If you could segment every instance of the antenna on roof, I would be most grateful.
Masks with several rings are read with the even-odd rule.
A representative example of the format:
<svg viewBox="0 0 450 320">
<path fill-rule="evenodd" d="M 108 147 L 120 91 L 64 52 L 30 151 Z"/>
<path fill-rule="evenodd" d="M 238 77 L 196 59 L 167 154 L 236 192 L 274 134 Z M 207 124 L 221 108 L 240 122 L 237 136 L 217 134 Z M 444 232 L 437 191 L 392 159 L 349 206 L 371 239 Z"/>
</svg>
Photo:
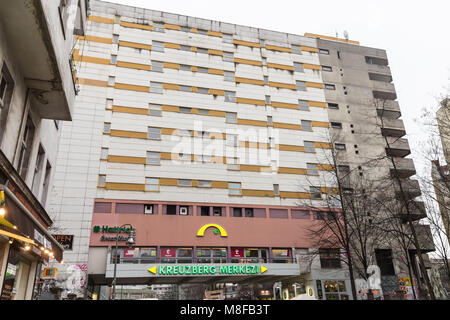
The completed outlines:
<svg viewBox="0 0 450 320">
<path fill-rule="evenodd" d="M 349 38 L 349 34 L 347 30 L 345 30 L 344 33 L 344 37 L 348 42 Z"/>
</svg>

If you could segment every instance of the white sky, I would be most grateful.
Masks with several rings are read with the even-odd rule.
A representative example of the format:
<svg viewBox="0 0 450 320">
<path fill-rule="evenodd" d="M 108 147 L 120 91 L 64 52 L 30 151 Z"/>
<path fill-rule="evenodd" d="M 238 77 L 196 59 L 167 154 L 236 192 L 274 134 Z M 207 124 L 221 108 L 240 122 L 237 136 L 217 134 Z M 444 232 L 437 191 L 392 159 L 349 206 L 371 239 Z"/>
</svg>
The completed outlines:
<svg viewBox="0 0 450 320">
<path fill-rule="evenodd" d="M 396 90 L 417 170 L 423 171 L 423 163 L 419 157 L 418 143 L 423 136 L 423 130 L 413 120 L 419 117 L 422 108 L 436 106 L 437 102 L 436 97 L 442 95 L 450 83 L 450 0 L 432 0 L 426 1 L 406 0 L 338 0 L 305 1 L 279 0 L 275 1 L 261 0 L 229 0 L 225 1 L 189 0 L 169 0 L 159 1 L 137 0 L 108 0 L 111 2 L 201 18 L 302 35 L 306 32 L 334 36 L 338 33 L 342 39 L 344 30 L 348 30 L 350 39 L 360 41 L 361 45 L 383 49 L 387 51 Z"/>
</svg>

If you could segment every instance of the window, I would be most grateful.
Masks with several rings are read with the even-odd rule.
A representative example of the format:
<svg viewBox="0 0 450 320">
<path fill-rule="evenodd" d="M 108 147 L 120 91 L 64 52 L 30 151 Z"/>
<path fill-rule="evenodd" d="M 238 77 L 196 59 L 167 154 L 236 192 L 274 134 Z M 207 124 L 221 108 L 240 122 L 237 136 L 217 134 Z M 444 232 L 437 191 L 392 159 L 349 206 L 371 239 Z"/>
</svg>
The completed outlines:
<svg viewBox="0 0 450 320">
<path fill-rule="evenodd" d="M 161 94 L 163 93 L 163 85 L 162 83 L 154 82 L 150 82 L 150 93 L 154 93 Z"/>
<path fill-rule="evenodd" d="M 233 208 L 233 217 L 242 217 L 242 208 Z"/>
<path fill-rule="evenodd" d="M 294 262 L 292 260 L 291 249 L 272 249 L 272 263 L 290 263 Z"/>
<path fill-rule="evenodd" d="M 226 145 L 228 146 L 237 147 L 238 145 L 238 135 L 234 134 L 227 134 L 226 137 Z"/>
<path fill-rule="evenodd" d="M 340 250 L 338 249 L 324 249 L 320 248 L 319 251 L 321 266 L 322 269 L 341 269 Z"/>
<path fill-rule="evenodd" d="M 395 275 L 395 273 L 392 256 L 392 250 L 390 249 L 375 249 L 376 261 L 377 264 L 380 268 L 381 276 L 386 276 Z"/>
<path fill-rule="evenodd" d="M 225 248 L 197 248 L 196 254 L 197 256 L 197 263 L 203 264 L 204 262 L 205 264 L 212 263 L 226 263 L 227 261 L 227 249 Z"/>
<path fill-rule="evenodd" d="M 329 55 L 329 50 L 325 49 L 319 49 L 319 53 L 322 54 Z"/>
<path fill-rule="evenodd" d="M 32 185 L 31 189 L 34 195 L 37 197 L 40 189 L 42 174 L 43 174 L 45 157 L 45 152 L 41 144 L 39 144 L 38 153 L 36 158 L 34 174 L 33 175 Z"/>
<path fill-rule="evenodd" d="M 267 116 L 267 123 L 269 126 L 273 125 L 273 117 L 271 116 Z"/>
<path fill-rule="evenodd" d="M 179 85 L 179 90 L 185 92 L 192 92 L 192 88 L 189 86 Z"/>
<path fill-rule="evenodd" d="M 148 151 L 147 153 L 146 162 L 147 165 L 160 165 L 160 153 L 158 152 L 152 152 Z"/>
<path fill-rule="evenodd" d="M 226 91 L 225 92 L 225 102 L 236 102 L 235 93 L 236 92 Z"/>
<path fill-rule="evenodd" d="M 113 99 L 107 99 L 106 102 L 106 108 L 107 110 L 111 110 L 113 106 Z"/>
<path fill-rule="evenodd" d="M 101 151 L 101 159 L 103 160 L 107 160 L 108 156 L 109 150 L 108 148 L 102 148 Z"/>
<path fill-rule="evenodd" d="M 164 24 L 165 23 L 155 22 L 153 24 L 153 31 L 158 32 L 164 32 L 165 29 Z"/>
<path fill-rule="evenodd" d="M 121 16 L 115 16 L 114 22 L 115 24 L 119 24 L 121 19 Z"/>
<path fill-rule="evenodd" d="M 106 175 L 99 175 L 98 182 L 98 186 L 101 187 L 105 187 L 106 183 Z"/>
<path fill-rule="evenodd" d="M 273 137 L 269 137 L 268 140 L 269 140 L 269 144 L 270 148 L 275 148 L 275 142 Z"/>
<path fill-rule="evenodd" d="M 231 263 L 268 263 L 268 249 L 262 248 L 231 248 Z"/>
<path fill-rule="evenodd" d="M 41 198 L 42 204 L 45 208 L 49 186 L 50 179 L 51 175 L 51 170 L 52 168 L 49 162 L 47 160 L 46 166 L 44 179 L 43 184 L 43 189 Z"/>
<path fill-rule="evenodd" d="M 304 72 L 303 63 L 300 63 L 294 62 L 294 70 L 295 72 L 299 72 L 303 73 Z"/>
<path fill-rule="evenodd" d="M 347 165 L 338 165 L 338 167 L 337 167 L 339 172 L 347 174 L 348 173 L 350 173 L 350 167 Z"/>
<path fill-rule="evenodd" d="M 177 207 L 176 205 L 167 205 L 166 210 L 166 215 L 176 215 L 176 211 Z"/>
<path fill-rule="evenodd" d="M 191 136 L 191 132 L 190 130 L 178 129 L 177 132 L 178 130 L 178 135 L 180 136 L 184 136 L 191 137 L 192 135 Z"/>
<path fill-rule="evenodd" d="M 335 85 L 331 84 L 325 84 L 325 89 L 332 90 L 336 90 L 336 89 Z"/>
<path fill-rule="evenodd" d="M 317 187 L 310 187 L 311 200 L 312 199 L 322 199 L 321 189 Z"/>
<path fill-rule="evenodd" d="M 310 175 L 318 175 L 318 173 L 317 164 L 312 164 L 308 163 L 307 166 L 307 174 Z"/>
<path fill-rule="evenodd" d="M 115 65 L 117 62 L 117 55 L 111 55 L 111 64 Z"/>
<path fill-rule="evenodd" d="M 178 179 L 178 186 L 187 187 L 191 187 L 192 185 L 192 180 L 186 179 Z"/>
<path fill-rule="evenodd" d="M 198 33 L 199 34 L 203 35 L 207 35 L 207 30 L 199 29 L 197 29 Z"/>
<path fill-rule="evenodd" d="M 204 181 L 200 180 L 199 182 L 198 180 L 198 187 L 205 188 L 211 188 L 212 184 L 211 181 Z"/>
<path fill-rule="evenodd" d="M 301 130 L 304 131 L 312 131 L 312 122 L 308 120 L 301 120 Z"/>
<path fill-rule="evenodd" d="M 152 116 L 161 116 L 162 114 L 162 106 L 160 105 L 153 104 L 149 104 L 149 114 Z"/>
<path fill-rule="evenodd" d="M 111 129 L 111 123 L 107 122 L 105 122 L 104 125 L 104 131 L 102 132 L 107 133 L 109 134 Z"/>
<path fill-rule="evenodd" d="M 185 32 L 190 32 L 190 28 L 189 27 L 181 26 L 180 31 Z"/>
<path fill-rule="evenodd" d="M 329 109 L 333 109 L 337 110 L 339 109 L 339 105 L 335 103 L 328 103 L 328 107 Z"/>
<path fill-rule="evenodd" d="M 160 183 L 159 178 L 146 178 L 145 185 L 145 191 L 159 191 L 160 186 L 159 183 Z"/>
<path fill-rule="evenodd" d="M 302 81 L 296 81 L 296 89 L 299 91 L 306 91 L 306 82 Z"/>
<path fill-rule="evenodd" d="M 239 159 L 236 157 L 227 157 L 226 160 L 227 166 L 227 170 L 239 170 Z"/>
<path fill-rule="evenodd" d="M 182 65 L 184 64 L 180 65 L 180 70 L 185 71 L 191 71 L 191 66 L 187 65 Z"/>
<path fill-rule="evenodd" d="M 60 21 L 61 26 L 64 39 L 66 39 L 65 33 L 67 17 L 67 0 L 60 0 L 60 3 L 58 8 Z"/>
<path fill-rule="evenodd" d="M 203 109 L 198 109 L 197 112 L 197 114 L 202 115 L 207 115 L 209 114 L 209 110 Z"/>
<path fill-rule="evenodd" d="M 323 71 L 332 72 L 332 67 L 328 66 L 322 66 L 322 69 Z"/>
<path fill-rule="evenodd" d="M 304 111 L 309 111 L 309 102 L 305 100 L 300 100 L 298 101 L 299 109 L 299 110 Z"/>
<path fill-rule="evenodd" d="M 201 132 L 201 137 L 204 139 L 209 139 L 210 137 L 210 132 L 204 131 Z"/>
<path fill-rule="evenodd" d="M 208 155 L 198 155 L 197 157 L 197 161 L 199 162 L 206 163 L 211 162 L 211 157 Z"/>
<path fill-rule="evenodd" d="M 160 52 L 164 52 L 164 43 L 162 42 L 156 41 L 152 41 L 152 51 Z"/>
<path fill-rule="evenodd" d="M 346 291 L 345 281 L 324 281 L 324 286 L 325 296 L 326 300 L 349 300 L 349 297 Z"/>
<path fill-rule="evenodd" d="M 205 88 L 197 88 L 197 93 L 203 94 L 207 94 L 209 93 L 209 89 Z"/>
<path fill-rule="evenodd" d="M 265 101 L 266 105 L 270 105 L 271 103 L 271 99 L 270 95 L 266 95 L 265 97 Z"/>
<path fill-rule="evenodd" d="M 267 66 L 267 58 L 263 57 L 262 58 L 262 64 L 263 66 Z"/>
<path fill-rule="evenodd" d="M 115 77 L 113 76 L 109 76 L 108 81 L 108 85 L 110 86 L 114 86 L 115 84 Z"/>
<path fill-rule="evenodd" d="M 260 39 L 260 44 L 261 48 L 264 48 L 265 46 L 265 40 Z"/>
<path fill-rule="evenodd" d="M 115 34 L 114 33 L 112 41 L 114 45 L 115 44 L 118 44 L 119 40 L 119 35 Z"/>
<path fill-rule="evenodd" d="M 208 49 L 202 48 L 197 48 L 197 53 L 208 54 Z"/>
<path fill-rule="evenodd" d="M 27 172 L 31 153 L 32 145 L 34 139 L 35 129 L 34 123 L 32 121 L 30 116 L 28 114 L 26 125 L 22 136 L 20 140 L 20 147 L 18 167 L 20 176 L 25 180 Z"/>
<path fill-rule="evenodd" d="M 233 81 L 233 83 L 235 79 L 234 76 L 234 72 L 225 71 L 224 74 L 224 80 L 227 81 Z"/>
<path fill-rule="evenodd" d="M 229 195 L 241 195 L 241 183 L 230 183 L 232 182 L 228 183 Z"/>
<path fill-rule="evenodd" d="M 233 35 L 231 34 L 223 34 L 223 42 L 226 43 L 231 43 L 229 44 L 233 43 Z"/>
<path fill-rule="evenodd" d="M 157 140 L 161 140 L 161 128 L 149 127 L 148 128 L 148 139 Z"/>
<path fill-rule="evenodd" d="M 234 62 L 234 57 L 233 53 L 229 52 L 223 52 L 223 61 L 230 62 Z"/>
<path fill-rule="evenodd" d="M 192 110 L 191 108 L 187 107 L 179 107 L 179 112 L 182 113 L 190 114 Z"/>
<path fill-rule="evenodd" d="M 297 54 L 301 55 L 302 54 L 301 49 L 301 47 L 296 45 L 292 45 L 291 48 L 292 48 L 292 52 L 293 54 Z"/>
<path fill-rule="evenodd" d="M 306 141 L 304 143 L 304 151 L 306 152 L 315 153 L 315 147 L 314 142 Z"/>
<path fill-rule="evenodd" d="M 238 114 L 234 113 L 227 112 L 226 115 L 226 122 L 229 123 L 237 123 L 237 115 Z"/>
<path fill-rule="evenodd" d="M 191 161 L 191 154 L 181 153 L 179 153 L 178 156 L 178 160 L 183 161 Z"/>
<path fill-rule="evenodd" d="M 279 186 L 278 184 L 274 184 L 273 187 L 275 197 L 276 196 L 280 195 L 279 194 Z"/>
<path fill-rule="evenodd" d="M 345 144 L 341 144 L 337 143 L 335 145 L 335 149 L 338 150 L 346 150 L 346 148 Z"/>
<path fill-rule="evenodd" d="M 342 129 L 342 123 L 334 122 L 332 122 L 330 123 L 332 128 L 338 129 Z"/>
<path fill-rule="evenodd" d="M 180 45 L 180 50 L 182 51 L 191 52 L 191 46 L 184 45 Z"/>
<path fill-rule="evenodd" d="M 193 259 L 193 249 L 191 248 L 166 248 L 162 247 L 161 250 L 161 263 L 176 263 L 181 264 L 192 263 Z"/>
<path fill-rule="evenodd" d="M 267 85 L 269 84 L 268 77 L 269 76 L 264 76 L 264 84 Z"/>
<path fill-rule="evenodd" d="M 197 67 L 197 72 L 202 73 L 208 73 L 208 68 L 201 67 Z"/>
<path fill-rule="evenodd" d="M 9 109 L 14 87 L 14 82 L 8 69 L 5 62 L 1 70 L 0 79 L 0 143 L 1 143 L 4 132 L 6 126 Z"/>
<path fill-rule="evenodd" d="M 157 61 L 152 61 L 151 64 L 151 71 L 158 72 L 163 72 L 163 62 Z"/>
</svg>

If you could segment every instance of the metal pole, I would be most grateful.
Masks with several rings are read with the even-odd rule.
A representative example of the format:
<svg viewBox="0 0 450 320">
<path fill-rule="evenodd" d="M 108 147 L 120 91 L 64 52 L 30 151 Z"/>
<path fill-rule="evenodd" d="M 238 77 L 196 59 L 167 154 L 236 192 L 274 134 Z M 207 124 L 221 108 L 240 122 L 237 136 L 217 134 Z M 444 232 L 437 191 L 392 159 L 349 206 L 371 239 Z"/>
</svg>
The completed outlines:
<svg viewBox="0 0 450 320">
<path fill-rule="evenodd" d="M 116 236 L 116 242 L 114 260 L 114 276 L 112 284 L 113 284 L 112 296 L 112 300 L 115 300 L 116 287 L 116 283 L 117 279 L 116 280 L 117 265 L 117 261 L 118 243 L 119 233 L 122 228 L 122 227 L 129 226 L 131 231 L 133 229 L 132 225 L 128 224 L 124 224 L 118 228 Z"/>
</svg>

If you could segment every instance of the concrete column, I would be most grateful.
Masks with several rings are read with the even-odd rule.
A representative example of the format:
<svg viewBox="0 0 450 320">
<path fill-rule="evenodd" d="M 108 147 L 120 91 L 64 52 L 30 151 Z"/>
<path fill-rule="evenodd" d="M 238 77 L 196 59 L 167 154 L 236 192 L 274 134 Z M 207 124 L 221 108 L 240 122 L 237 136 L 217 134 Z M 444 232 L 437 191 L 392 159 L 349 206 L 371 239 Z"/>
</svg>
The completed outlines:
<svg viewBox="0 0 450 320">
<path fill-rule="evenodd" d="M 35 282 L 37 265 L 38 265 L 37 261 L 33 261 L 30 267 L 30 270 L 28 275 L 28 279 L 27 286 L 25 294 L 25 300 L 32 300 L 34 286 Z"/>
</svg>

